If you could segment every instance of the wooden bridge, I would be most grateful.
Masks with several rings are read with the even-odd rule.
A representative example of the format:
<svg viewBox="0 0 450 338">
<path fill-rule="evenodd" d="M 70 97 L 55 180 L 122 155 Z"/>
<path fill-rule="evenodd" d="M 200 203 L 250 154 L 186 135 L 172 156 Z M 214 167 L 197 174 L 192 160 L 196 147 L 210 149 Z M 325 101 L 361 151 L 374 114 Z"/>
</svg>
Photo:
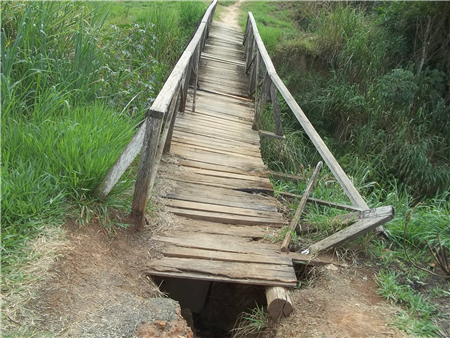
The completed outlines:
<svg viewBox="0 0 450 338">
<path fill-rule="evenodd" d="M 375 228 L 393 218 L 392 206 L 370 210 L 278 76 L 259 35 L 253 16 L 249 13 L 245 35 L 237 28 L 212 20 L 217 0 L 215 0 L 207 10 L 190 42 L 149 111 L 146 120 L 109 172 L 98 191 L 100 196 L 105 197 L 139 152 L 141 152 L 132 210 L 137 226 L 143 226 L 146 205 L 154 183 L 163 180 L 170 183 L 162 194 L 164 204 L 175 220 L 176 227 L 168 232 L 156 234 L 153 239 L 161 244 L 163 257 L 149 262 L 145 268 L 148 274 L 158 276 L 262 285 L 266 286 L 269 310 L 274 317 L 288 315 L 292 310 L 285 287 L 294 287 L 298 282 L 292 265 L 297 261 L 308 264 L 319 263 L 312 254 L 339 244 Z M 305 250 L 304 254 L 288 252 L 286 242 L 273 244 L 271 240 L 277 236 L 277 231 L 288 223 L 279 212 L 260 152 L 260 136 L 283 138 L 278 100 L 280 95 L 286 102 L 349 197 L 354 205 L 342 205 L 330 202 L 308 199 L 314 202 L 354 212 L 349 217 L 355 219 L 356 223 Z M 267 101 L 271 101 L 276 125 L 275 132 L 259 131 L 259 122 Z M 295 231 L 303 206 L 290 223 L 291 228 Z M 302 202 L 308 201 L 306 192 Z"/>
</svg>

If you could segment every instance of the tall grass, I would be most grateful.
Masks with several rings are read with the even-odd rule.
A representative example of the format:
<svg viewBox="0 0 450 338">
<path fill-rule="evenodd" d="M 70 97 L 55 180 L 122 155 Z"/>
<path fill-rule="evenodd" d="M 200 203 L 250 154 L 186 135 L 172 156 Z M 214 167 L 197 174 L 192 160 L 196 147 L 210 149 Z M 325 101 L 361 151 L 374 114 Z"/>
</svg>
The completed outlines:
<svg viewBox="0 0 450 338">
<path fill-rule="evenodd" d="M 62 224 L 66 217 L 76 217 L 82 223 L 88 223 L 97 210 L 101 220 L 108 216 L 108 205 L 127 207 L 127 198 L 114 195 L 129 186 L 130 179 L 125 176 L 108 201 L 98 202 L 93 192 L 134 133 L 136 126 L 162 86 L 164 80 L 179 56 L 196 23 L 203 13 L 204 3 L 172 2 L 169 9 L 160 3 L 149 3 L 149 11 L 140 11 L 134 16 L 127 16 L 118 26 L 108 18 L 110 9 L 126 5 L 84 2 L 14 2 L 1 2 L 2 29 L 1 40 L 2 174 L 2 259 L 2 278 L 8 279 L 10 285 L 14 285 L 14 278 L 23 278 L 20 268 L 27 255 L 26 244 L 50 224 Z M 179 21 L 185 26 L 179 29 Z"/>
</svg>

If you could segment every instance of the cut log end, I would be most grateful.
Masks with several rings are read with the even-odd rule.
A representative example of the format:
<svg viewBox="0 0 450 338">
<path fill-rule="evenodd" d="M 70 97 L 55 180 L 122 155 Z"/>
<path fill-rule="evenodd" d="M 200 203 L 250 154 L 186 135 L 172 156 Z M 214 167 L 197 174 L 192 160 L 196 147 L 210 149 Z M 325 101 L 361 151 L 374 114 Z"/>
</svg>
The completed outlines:
<svg viewBox="0 0 450 338">
<path fill-rule="evenodd" d="M 266 287 L 266 293 L 267 305 L 268 303 L 267 309 L 268 313 L 272 319 L 277 320 L 287 317 L 293 312 L 293 308 L 291 299 L 288 292 L 285 288 L 281 287 Z"/>
</svg>

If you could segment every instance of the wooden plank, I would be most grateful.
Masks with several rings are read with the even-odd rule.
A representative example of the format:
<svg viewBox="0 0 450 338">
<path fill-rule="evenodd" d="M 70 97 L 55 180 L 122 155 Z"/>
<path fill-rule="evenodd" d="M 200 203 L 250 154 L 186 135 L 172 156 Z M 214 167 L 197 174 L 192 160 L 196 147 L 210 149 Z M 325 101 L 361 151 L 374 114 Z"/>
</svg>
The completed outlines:
<svg viewBox="0 0 450 338">
<path fill-rule="evenodd" d="M 198 232 L 208 234 L 218 234 L 248 238 L 255 240 L 266 238 L 270 239 L 278 236 L 278 229 L 271 228 L 267 227 L 257 226 L 232 225 L 228 224 L 199 220 L 195 220 L 179 216 L 175 216 L 175 222 L 177 226 L 176 232 L 182 232 L 184 231 L 193 233 Z M 274 244 L 275 249 L 279 248 Z M 310 257 L 310 255 L 302 255 L 305 256 Z"/>
<path fill-rule="evenodd" d="M 209 138 L 201 135 L 191 135 L 185 136 L 185 132 L 183 136 L 178 135 L 172 137 L 173 141 L 179 143 L 187 145 L 195 148 L 199 147 L 200 149 L 211 150 L 217 150 L 224 151 L 228 150 L 228 153 L 238 154 L 255 157 L 261 157 L 259 147 L 254 146 L 253 149 L 250 148 L 251 144 L 243 144 L 242 150 L 238 148 L 240 147 L 232 143 L 225 144 L 227 143 L 218 142 L 218 140 Z"/>
<path fill-rule="evenodd" d="M 143 143 L 143 138 L 145 133 L 146 127 L 146 120 L 145 120 L 116 161 L 110 169 L 102 182 L 99 186 L 96 191 L 96 195 L 103 199 L 106 198 L 109 193 L 113 188 L 123 174 L 136 157 L 141 150 Z"/>
<path fill-rule="evenodd" d="M 179 272 L 184 275 L 184 272 L 191 272 L 217 276 L 221 276 L 236 279 L 248 279 L 277 281 L 287 283 L 292 283 L 297 281 L 292 267 L 280 265 L 264 264 L 252 263 L 252 264 L 237 262 L 229 262 L 198 259 L 194 260 L 183 258 L 164 257 L 163 259 L 153 260 L 146 264 L 146 269 L 150 269 L 150 271 L 160 271 Z"/>
<path fill-rule="evenodd" d="M 394 208 L 391 206 L 385 206 L 387 207 L 376 208 L 377 217 L 366 218 L 360 220 L 354 224 L 314 244 L 309 247 L 309 253 L 313 254 L 322 251 L 326 250 L 332 247 L 336 247 L 345 242 L 346 241 L 353 239 L 366 233 L 375 228 L 384 224 L 393 219 L 394 215 Z"/>
<path fill-rule="evenodd" d="M 244 284 L 254 285 L 269 286 L 274 286 L 295 287 L 297 284 L 297 282 L 284 282 L 273 280 L 265 280 L 248 278 L 232 278 L 224 276 L 214 276 L 216 275 L 182 271 L 184 272 L 174 271 L 158 271 L 150 270 L 146 274 L 157 276 L 176 278 L 188 279 L 209 281 L 226 282 Z"/>
<path fill-rule="evenodd" d="M 187 172 L 178 172 L 174 173 L 168 172 L 161 173 L 160 176 L 167 179 L 171 179 L 177 181 L 187 182 L 191 183 L 204 185 L 206 187 L 210 186 L 215 187 L 228 188 L 233 187 L 233 189 L 253 189 L 264 190 L 269 193 L 273 192 L 273 188 L 269 181 L 246 180 L 234 178 L 226 177 L 227 178 L 222 177 L 207 175 L 200 174 L 193 172 Z"/>
<path fill-rule="evenodd" d="M 319 205 L 325 206 L 338 209 L 340 210 L 351 211 L 361 211 L 366 210 L 368 209 L 363 209 L 358 207 L 346 205 L 334 202 L 326 201 L 319 199 L 308 197 L 308 202 L 315 203 Z M 302 195 L 295 194 L 284 192 L 280 192 L 279 195 L 288 197 L 301 199 Z"/>
<path fill-rule="evenodd" d="M 234 60 L 226 58 L 222 58 L 214 55 L 215 54 L 203 53 L 202 54 L 202 59 L 211 60 L 229 64 L 231 64 L 239 66 L 245 66 L 245 62 L 239 60 Z"/>
<path fill-rule="evenodd" d="M 260 162 L 262 167 L 264 167 L 260 154 L 257 154 L 253 152 L 246 152 L 244 148 L 241 152 L 238 151 L 226 150 L 226 144 L 223 144 L 223 147 L 213 146 L 209 146 L 201 145 L 197 142 L 189 141 L 185 140 L 185 142 L 180 142 L 174 141 L 173 144 L 181 147 L 198 150 L 202 150 L 207 151 L 211 153 L 229 155 L 241 158 L 248 159 L 253 159 L 256 161 Z"/>
<path fill-rule="evenodd" d="M 200 118 L 191 114 L 180 114 L 179 118 L 177 119 L 177 123 L 182 123 L 190 125 L 194 123 L 200 128 L 204 126 L 204 127 L 209 128 L 216 128 L 221 130 L 233 132 L 239 135 L 243 138 L 249 138 L 253 140 L 257 140 L 258 136 L 257 132 L 253 131 L 249 125 L 238 123 L 224 123 L 216 118 Z"/>
<path fill-rule="evenodd" d="M 179 140 L 179 142 L 186 142 L 186 144 L 199 145 L 208 146 L 214 148 L 223 149 L 227 147 L 230 149 L 230 152 L 238 152 L 242 148 L 243 154 L 247 154 L 253 156 L 261 157 L 260 152 L 260 146 L 256 144 L 248 143 L 237 140 L 225 139 L 223 138 L 211 137 L 204 135 L 200 132 L 193 133 L 187 132 L 179 128 L 173 137 L 173 138 Z"/>
<path fill-rule="evenodd" d="M 289 252 L 288 255 L 292 260 L 293 264 L 303 264 L 308 265 L 321 266 L 331 264 L 337 264 L 337 263 L 329 259 L 318 257 L 314 255 L 307 254 L 303 254 L 296 252 Z"/>
<path fill-rule="evenodd" d="M 275 199 L 264 196 L 257 195 L 229 189 L 214 187 L 208 187 L 208 189 L 203 185 L 177 181 L 174 184 L 174 191 L 164 193 L 163 197 L 188 201 L 208 203 L 212 203 L 220 205 L 235 207 L 244 207 L 250 209 L 277 212 L 277 205 Z"/>
<path fill-rule="evenodd" d="M 244 238 L 236 236 L 216 234 L 182 232 L 178 233 L 157 234 L 152 237 L 152 240 L 176 245 L 180 247 L 201 249 L 208 250 L 213 250 L 226 252 L 243 253 L 265 255 L 271 255 L 275 253 L 280 253 L 277 245 L 259 242 L 249 238 Z"/>
<path fill-rule="evenodd" d="M 277 254 L 262 256 L 258 254 L 244 253 L 238 253 L 222 252 L 213 250 L 209 250 L 189 248 L 181 248 L 175 245 L 169 245 L 164 247 L 160 250 L 162 254 L 167 257 L 189 258 L 231 262 L 253 263 L 266 264 L 275 264 L 292 266 L 292 261 L 287 257 Z"/>
<path fill-rule="evenodd" d="M 265 170 L 264 173 L 272 177 L 273 179 L 280 180 L 295 182 L 296 183 L 300 181 L 305 181 L 306 178 L 301 176 L 284 173 L 280 172 L 276 172 L 271 170 Z M 296 196 L 300 196 L 302 195 L 298 195 Z"/>
<path fill-rule="evenodd" d="M 211 212 L 185 209 L 170 207 L 166 209 L 176 215 L 190 218 L 223 223 L 230 224 L 255 225 L 264 225 L 268 226 L 281 228 L 286 222 L 280 217 L 269 218 L 261 217 L 246 216 L 242 215 L 237 215 L 215 212 Z"/>
<path fill-rule="evenodd" d="M 233 142 L 233 143 L 238 142 L 249 143 L 247 144 L 259 146 L 259 140 L 254 139 L 239 137 L 240 135 L 236 133 L 229 132 L 223 131 L 224 132 L 219 132 L 213 128 L 199 128 L 195 125 L 193 126 L 186 123 L 176 123 L 174 128 L 175 130 L 194 135 L 198 135 L 210 137 L 219 140 L 229 140 Z"/>
<path fill-rule="evenodd" d="M 178 158 L 178 163 L 183 166 L 201 169 L 232 173 L 245 175 L 250 173 L 261 176 L 261 168 L 250 170 L 241 169 L 232 167 L 225 165 L 211 163 L 207 163 L 193 159 Z"/>
<path fill-rule="evenodd" d="M 258 132 L 260 136 L 268 137 L 283 140 L 284 140 L 287 138 L 283 135 L 278 135 L 272 132 L 260 130 Z"/>
<path fill-rule="evenodd" d="M 266 177 L 255 174 L 254 175 L 248 174 L 240 174 L 232 173 L 224 171 L 216 170 L 201 169 L 199 168 L 185 167 L 184 169 L 188 171 L 200 174 L 204 176 L 208 176 L 228 178 L 232 178 L 244 180 L 255 181 L 262 185 L 267 185 L 267 187 L 272 186 L 271 182 Z"/>
<path fill-rule="evenodd" d="M 320 161 L 317 165 L 305 190 L 302 200 L 301 200 L 294 216 L 289 225 L 288 231 L 282 243 L 281 247 L 281 251 L 285 252 L 289 252 L 289 245 L 292 237 L 292 233 L 296 231 L 295 230 L 300 221 L 308 197 L 313 188 L 316 179 L 321 169 L 323 163 Z"/>
<path fill-rule="evenodd" d="M 239 157 L 231 155 L 219 154 L 206 151 L 202 150 L 198 150 L 186 147 L 180 147 L 174 144 L 171 149 L 171 153 L 179 156 L 183 158 L 211 164 L 217 164 L 230 167 L 235 168 L 242 170 L 250 170 L 248 171 L 265 168 L 261 159 L 254 158 L 249 158 Z"/>
<path fill-rule="evenodd" d="M 282 214 L 277 213 L 251 209 L 245 208 L 232 207 L 219 205 L 212 203 L 206 203 L 187 201 L 166 199 L 163 203 L 167 206 L 182 209 L 187 209 L 195 211 L 205 211 L 221 213 L 227 214 L 257 217 L 272 219 L 279 219 L 282 223 L 284 220 L 281 215 Z"/>
<path fill-rule="evenodd" d="M 241 117 L 233 116 L 221 116 L 218 114 L 211 114 L 210 112 L 206 112 L 201 110 L 196 110 L 195 112 L 187 111 L 182 115 L 189 118 L 193 118 L 201 120 L 210 122 L 214 122 L 220 124 L 226 123 L 227 124 L 238 127 L 245 127 L 247 131 L 251 129 L 251 122 L 243 120 Z"/>
</svg>

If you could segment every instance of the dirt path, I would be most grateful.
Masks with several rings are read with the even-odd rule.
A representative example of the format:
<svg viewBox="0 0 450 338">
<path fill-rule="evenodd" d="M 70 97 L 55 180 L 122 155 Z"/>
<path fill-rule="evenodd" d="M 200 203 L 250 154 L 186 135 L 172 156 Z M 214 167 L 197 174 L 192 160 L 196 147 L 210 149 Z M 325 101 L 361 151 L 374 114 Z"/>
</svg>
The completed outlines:
<svg viewBox="0 0 450 338">
<path fill-rule="evenodd" d="M 238 23 L 238 18 L 240 13 L 240 9 L 241 1 L 238 1 L 232 5 L 225 7 L 223 7 L 222 12 L 221 12 L 219 21 L 225 23 L 231 27 L 235 28 L 240 30 L 241 28 Z"/>
</svg>

